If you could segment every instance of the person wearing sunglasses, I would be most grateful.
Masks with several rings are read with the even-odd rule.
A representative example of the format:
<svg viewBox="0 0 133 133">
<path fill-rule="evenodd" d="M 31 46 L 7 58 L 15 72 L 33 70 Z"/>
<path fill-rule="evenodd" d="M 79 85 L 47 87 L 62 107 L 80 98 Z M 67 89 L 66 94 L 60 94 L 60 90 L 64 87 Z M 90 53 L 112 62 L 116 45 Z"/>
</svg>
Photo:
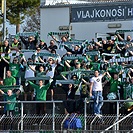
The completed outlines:
<svg viewBox="0 0 133 133">
<path fill-rule="evenodd" d="M 20 38 L 22 42 L 25 46 L 26 49 L 35 50 L 37 45 L 38 39 L 37 41 L 38 36 L 37 33 L 35 37 L 31 36 L 30 35 L 27 41 L 24 37 L 20 36 Z"/>
</svg>

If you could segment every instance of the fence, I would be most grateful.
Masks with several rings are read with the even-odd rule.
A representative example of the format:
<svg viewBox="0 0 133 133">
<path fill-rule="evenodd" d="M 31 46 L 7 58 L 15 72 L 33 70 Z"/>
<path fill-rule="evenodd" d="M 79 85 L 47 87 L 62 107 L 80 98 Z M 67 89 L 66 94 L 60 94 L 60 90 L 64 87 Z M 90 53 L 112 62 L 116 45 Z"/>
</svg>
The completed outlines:
<svg viewBox="0 0 133 133">
<path fill-rule="evenodd" d="M 63 101 L 46 101 L 45 100 L 46 104 L 51 104 L 52 110 L 52 112 L 49 112 L 44 115 L 29 114 L 25 114 L 24 111 L 25 110 L 24 105 L 28 103 L 32 104 L 45 102 L 43 101 L 17 101 L 17 103 L 21 105 L 20 108 L 20 115 L 19 113 L 11 117 L 12 116 L 7 116 L 4 114 L 0 116 L 0 131 L 7 131 L 26 132 L 36 132 L 42 133 L 46 132 L 51 133 L 54 131 L 58 133 L 63 132 L 63 133 L 67 132 L 74 133 L 72 132 L 78 133 L 76 132 L 83 133 L 87 132 L 86 133 L 92 132 L 101 133 L 105 132 L 106 133 L 114 133 L 119 131 L 121 133 L 127 133 L 132 132 L 133 128 L 133 118 L 132 116 L 133 112 L 129 113 L 127 116 L 124 114 L 120 114 L 119 110 L 121 105 L 125 105 L 122 103 L 133 103 L 133 100 L 103 100 L 104 104 L 107 102 L 116 102 L 117 104 L 117 113 L 113 115 L 107 114 L 103 114 L 102 118 L 98 116 L 94 116 L 93 114 L 88 114 L 87 110 L 87 106 L 90 105 L 86 102 L 84 102 L 84 113 L 82 114 L 75 114 L 77 113 L 69 114 L 60 114 L 56 112 L 56 107 L 59 103 L 63 104 Z M 0 103 L 7 103 L 1 101 Z M 92 102 L 94 101 L 90 101 L 90 103 Z"/>
</svg>

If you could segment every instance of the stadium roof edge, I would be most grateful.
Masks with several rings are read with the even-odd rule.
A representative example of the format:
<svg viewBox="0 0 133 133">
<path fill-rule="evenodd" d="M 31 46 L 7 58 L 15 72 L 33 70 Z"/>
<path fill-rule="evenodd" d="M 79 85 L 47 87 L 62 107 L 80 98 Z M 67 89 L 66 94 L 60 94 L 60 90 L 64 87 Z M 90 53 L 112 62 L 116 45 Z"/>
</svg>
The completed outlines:
<svg viewBox="0 0 133 133">
<path fill-rule="evenodd" d="M 118 4 L 122 3 L 120 4 L 131 3 L 129 4 L 133 3 L 133 0 L 122 0 L 118 1 L 105 1 L 95 2 L 81 3 L 76 3 L 72 4 L 68 3 L 62 3 L 50 4 L 52 5 L 48 4 L 50 5 L 45 5 L 45 3 L 42 3 L 40 6 L 40 8 L 50 8 L 65 7 L 69 7 L 74 6 L 72 7 L 77 6 L 75 7 L 80 6 L 90 6 L 95 5 L 99 5 L 103 4 L 101 5 L 114 4 Z"/>
</svg>

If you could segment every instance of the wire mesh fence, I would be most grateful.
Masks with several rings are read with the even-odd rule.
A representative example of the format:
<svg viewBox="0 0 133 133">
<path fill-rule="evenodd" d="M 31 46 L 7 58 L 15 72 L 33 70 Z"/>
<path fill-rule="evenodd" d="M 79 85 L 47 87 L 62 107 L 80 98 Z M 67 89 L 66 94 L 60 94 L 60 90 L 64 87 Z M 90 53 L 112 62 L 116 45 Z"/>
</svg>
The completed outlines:
<svg viewBox="0 0 133 133">
<path fill-rule="evenodd" d="M 84 115 L 78 114 L 70 114 L 66 117 L 66 115 L 64 114 L 55 114 L 55 128 L 54 132 L 61 133 L 59 132 L 66 133 L 90 133 L 99 133 L 104 131 L 106 133 L 113 133 L 117 132 L 124 133 L 133 132 L 132 129 L 133 129 L 133 125 L 132 120 L 133 122 L 133 118 L 132 116 L 128 117 L 123 121 L 119 123 L 119 130 L 117 130 L 117 125 L 113 126 L 110 130 L 106 131 L 104 130 L 107 128 L 111 125 L 113 124 L 119 119 L 123 118 L 125 116 L 123 115 L 119 116 L 119 118 L 115 115 L 103 115 L 102 117 L 91 115 L 87 115 L 86 124 L 87 126 L 85 131 L 84 128 L 85 125 L 84 120 Z M 24 132 L 30 133 L 31 132 L 48 133 L 53 132 L 52 128 L 53 124 L 53 115 L 49 114 L 41 115 L 39 116 L 34 114 L 32 115 L 25 115 L 23 118 L 23 130 L 21 131 L 21 125 L 20 120 L 21 122 L 21 116 L 1 116 L 2 119 L 0 121 L 0 131 L 3 132 L 8 132 L 12 133 Z M 64 121 L 65 116 L 66 118 Z"/>
<path fill-rule="evenodd" d="M 117 132 L 124 133 L 128 133 L 133 132 L 133 111 L 131 115 L 124 114 L 120 114 L 119 109 L 117 109 L 117 113 L 112 115 L 110 114 L 103 114 L 102 116 L 90 114 L 84 107 L 84 113 L 80 114 L 76 113 L 67 114 L 59 112 L 62 110 L 60 104 L 63 104 L 62 101 L 47 101 L 47 103 L 50 107 L 46 114 L 38 115 L 37 114 L 25 113 L 25 108 L 30 108 L 28 104 L 28 102 L 22 101 L 19 102 L 20 106 L 16 106 L 20 109 L 16 110 L 19 111 L 15 115 L 11 116 L 3 114 L 4 115 L 0 115 L 0 132 L 5 132 L 3 133 L 10 132 L 31 132 L 48 133 L 53 131 L 58 133 L 62 132 L 63 133 L 67 133 L 71 132 L 80 133 L 90 133 L 102 133 L 106 132 L 113 133 Z M 28 101 L 32 104 L 33 104 L 37 101 Z M 119 104 L 121 102 L 115 101 Z M 27 106 L 23 105 L 27 104 Z M 85 104 L 88 105 L 89 107 L 89 104 Z M 111 127 L 109 126 L 114 125 Z M 121 106 L 116 106 L 119 107 Z M 107 128 L 110 127 L 109 129 Z"/>
</svg>

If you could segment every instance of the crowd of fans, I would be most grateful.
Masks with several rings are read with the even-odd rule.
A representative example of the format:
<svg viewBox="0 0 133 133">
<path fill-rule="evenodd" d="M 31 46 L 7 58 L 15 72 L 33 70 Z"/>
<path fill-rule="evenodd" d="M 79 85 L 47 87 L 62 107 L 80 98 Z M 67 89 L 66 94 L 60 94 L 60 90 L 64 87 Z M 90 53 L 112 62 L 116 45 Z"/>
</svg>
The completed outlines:
<svg viewBox="0 0 133 133">
<path fill-rule="evenodd" d="M 29 36 L 27 39 L 22 36 L 15 38 L 12 44 L 9 44 L 8 40 L 5 40 L 3 45 L 1 47 L 1 58 L 0 67 L 1 87 L 6 86 L 5 88 L 0 91 L 5 96 L 4 100 L 11 100 L 18 96 L 18 92 L 14 87 L 10 88 L 9 86 L 22 85 L 24 90 L 24 100 L 27 100 L 27 93 L 31 92 L 31 100 L 34 100 L 34 96 L 37 101 L 46 101 L 47 90 L 50 89 L 51 91 L 51 100 L 55 100 L 54 97 L 54 92 L 56 91 L 56 87 L 63 89 L 66 96 L 66 101 L 64 103 L 66 109 L 66 113 L 79 112 L 83 112 L 79 108 L 79 106 L 82 106 L 82 101 L 86 98 L 93 99 L 93 95 L 90 91 L 90 84 L 95 72 L 97 71 L 103 75 L 106 71 L 106 75 L 102 78 L 102 82 L 103 88 L 107 91 L 103 91 L 104 99 L 110 99 L 108 100 L 119 99 L 124 99 L 133 98 L 133 69 L 132 65 L 133 59 L 133 41 L 129 35 L 125 41 L 118 32 L 114 37 L 115 38 L 99 39 L 96 42 L 93 38 L 91 41 L 85 40 L 78 40 L 70 39 L 67 35 L 63 35 L 59 41 L 54 35 L 50 34 L 51 39 L 49 44 L 42 40 L 38 41 L 37 34 L 34 36 Z M 46 105 L 43 103 L 41 103 L 36 106 L 37 114 L 43 113 L 44 114 L 46 110 Z M 24 49 L 27 50 L 26 52 L 31 52 L 31 50 L 35 50 L 31 57 L 25 57 Z M 73 102 L 76 94 L 80 99 L 77 103 Z M 63 56 L 56 52 L 58 48 L 63 51 Z M 11 99 L 9 99 L 9 93 L 13 95 Z M 6 107 L 5 111 L 10 111 L 10 109 Z M 15 56 L 12 54 L 15 50 Z M 13 93 L 17 94 L 14 96 Z M 112 106 L 112 103 L 109 104 Z M 13 60 L 10 59 L 13 58 Z"/>
</svg>

